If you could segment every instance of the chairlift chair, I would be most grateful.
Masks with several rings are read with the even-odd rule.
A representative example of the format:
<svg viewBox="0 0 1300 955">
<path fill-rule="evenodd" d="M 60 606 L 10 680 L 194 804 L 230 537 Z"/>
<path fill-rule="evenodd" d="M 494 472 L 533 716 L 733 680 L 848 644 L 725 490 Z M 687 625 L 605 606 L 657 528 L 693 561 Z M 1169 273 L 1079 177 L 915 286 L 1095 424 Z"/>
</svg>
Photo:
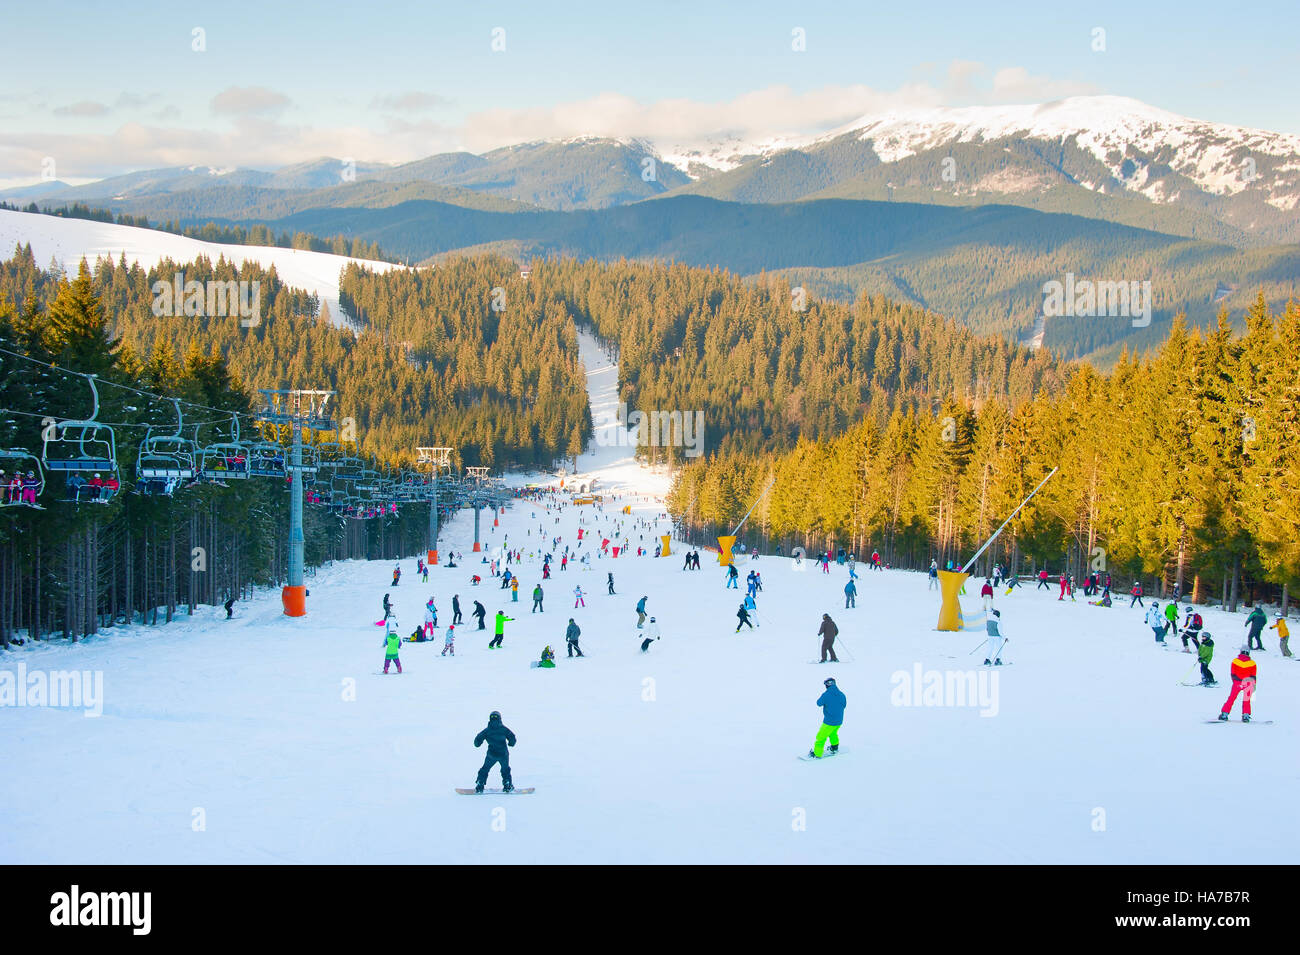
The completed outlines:
<svg viewBox="0 0 1300 955">
<path fill-rule="evenodd" d="M 44 470 L 39 457 L 20 449 L 0 450 L 0 507 L 26 507 L 42 509 L 39 499 L 45 488 Z"/>
<path fill-rule="evenodd" d="M 44 428 L 41 460 L 46 470 L 64 474 L 65 484 L 62 500 L 72 503 L 108 503 L 120 487 L 120 476 L 116 459 L 115 433 L 111 427 L 97 421 L 99 403 L 94 374 L 86 377 L 92 392 L 92 414 L 86 419 L 73 419 L 50 423 Z M 90 480 L 84 477 L 86 473 L 94 474 Z"/>
</svg>

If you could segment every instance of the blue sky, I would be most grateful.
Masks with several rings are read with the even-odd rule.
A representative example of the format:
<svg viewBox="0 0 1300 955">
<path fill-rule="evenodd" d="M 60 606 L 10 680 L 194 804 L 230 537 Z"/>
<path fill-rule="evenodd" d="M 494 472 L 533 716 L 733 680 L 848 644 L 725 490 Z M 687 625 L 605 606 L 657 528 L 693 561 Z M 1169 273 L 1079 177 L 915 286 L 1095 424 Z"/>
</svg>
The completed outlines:
<svg viewBox="0 0 1300 955">
<path fill-rule="evenodd" d="M 603 3 L 69 3 L 57 1 L 6 8 L 0 33 L 0 185 L 34 181 L 45 156 L 57 160 L 59 179 L 78 180 L 132 169 L 195 163 L 269 167 L 321 155 L 394 162 L 460 147 L 477 151 L 526 139 L 584 134 L 649 136 L 658 141 L 695 141 L 719 132 L 746 138 L 816 132 L 891 106 L 1031 102 L 1094 92 L 1127 96 L 1197 118 L 1300 134 L 1300 65 L 1294 52 L 1300 5 L 1280 3 L 1001 3 Z M 505 51 L 492 50 L 492 30 L 504 27 Z M 806 50 L 792 50 L 792 29 L 806 33 Z M 1093 30 L 1105 29 L 1105 51 L 1093 51 Z M 194 28 L 203 29 L 206 50 L 192 50 Z"/>
</svg>

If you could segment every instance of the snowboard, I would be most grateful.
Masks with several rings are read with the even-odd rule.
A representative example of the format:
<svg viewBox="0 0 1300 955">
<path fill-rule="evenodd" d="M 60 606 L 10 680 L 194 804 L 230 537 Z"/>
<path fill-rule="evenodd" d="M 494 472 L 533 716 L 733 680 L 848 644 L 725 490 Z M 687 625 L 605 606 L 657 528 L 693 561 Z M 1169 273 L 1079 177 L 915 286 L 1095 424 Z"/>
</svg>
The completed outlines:
<svg viewBox="0 0 1300 955">
<path fill-rule="evenodd" d="M 836 753 L 825 752 L 821 758 L 822 759 L 827 759 L 839 755 L 845 751 L 845 749 L 842 745 Z M 817 757 L 810 756 L 806 754 L 798 755 L 798 758 L 803 761 L 819 761 Z"/>
<path fill-rule="evenodd" d="M 1207 723 L 1239 723 L 1243 722 L 1239 719 L 1220 720 L 1216 719 L 1203 721 Z M 1252 720 L 1250 724 L 1269 725 L 1273 724 L 1274 720 Z"/>
<path fill-rule="evenodd" d="M 504 795 L 529 794 L 535 792 L 535 787 L 518 788 L 514 789 L 508 793 L 501 789 L 497 788 L 485 788 L 482 793 L 476 793 L 473 788 L 461 788 L 457 787 L 455 791 L 460 794 L 478 795 L 485 795 L 489 794 L 498 795 Z"/>
</svg>

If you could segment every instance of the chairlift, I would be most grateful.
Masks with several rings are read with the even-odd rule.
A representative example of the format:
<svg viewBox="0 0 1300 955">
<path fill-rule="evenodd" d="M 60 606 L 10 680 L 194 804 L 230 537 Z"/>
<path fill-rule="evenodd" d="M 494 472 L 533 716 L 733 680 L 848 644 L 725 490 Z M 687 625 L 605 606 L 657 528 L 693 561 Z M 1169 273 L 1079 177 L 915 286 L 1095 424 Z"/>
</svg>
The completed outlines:
<svg viewBox="0 0 1300 955">
<path fill-rule="evenodd" d="M 238 414 L 232 413 L 231 441 L 216 443 L 203 447 L 198 476 L 207 481 L 221 481 L 246 479 L 249 475 L 249 447 L 239 440 Z"/>
<path fill-rule="evenodd" d="M 108 503 L 120 488 L 120 477 L 116 459 L 115 435 L 111 427 L 97 421 L 99 402 L 94 375 L 86 375 L 92 393 L 92 414 L 86 419 L 73 419 L 51 423 L 43 430 L 43 445 L 41 459 L 47 471 L 63 473 L 65 481 L 62 500 L 72 503 Z M 89 480 L 84 476 L 87 472 L 94 475 Z"/>
<path fill-rule="evenodd" d="M 251 476 L 260 477 L 284 478 L 287 472 L 285 466 L 286 457 L 284 448 L 277 444 L 260 440 L 249 447 L 249 472 Z"/>
<path fill-rule="evenodd" d="M 43 509 L 38 500 L 45 489 L 44 470 L 37 456 L 21 449 L 0 450 L 0 507 L 25 507 Z"/>
<path fill-rule="evenodd" d="M 197 448 L 194 442 L 182 436 L 183 419 L 179 399 L 172 399 L 177 418 L 175 433 L 154 435 L 154 427 L 150 426 L 139 448 L 136 471 L 137 491 L 145 496 L 170 496 L 181 482 L 191 482 L 196 476 L 196 460 Z"/>
</svg>

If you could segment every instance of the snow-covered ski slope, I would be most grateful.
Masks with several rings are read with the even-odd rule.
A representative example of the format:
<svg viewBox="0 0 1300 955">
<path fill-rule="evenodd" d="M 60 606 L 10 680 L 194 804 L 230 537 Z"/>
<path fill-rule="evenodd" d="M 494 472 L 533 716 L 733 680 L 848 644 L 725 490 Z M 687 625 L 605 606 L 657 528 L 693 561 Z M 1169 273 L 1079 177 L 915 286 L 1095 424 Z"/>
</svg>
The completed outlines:
<svg viewBox="0 0 1300 955">
<path fill-rule="evenodd" d="M 274 266 L 282 283 L 317 294 L 336 323 L 342 320 L 338 288 L 341 269 L 351 261 L 381 272 L 394 268 L 392 264 L 311 251 L 282 248 L 211 243 L 158 230 L 0 209 L 0 255 L 9 256 L 17 244 L 30 244 L 37 264 L 46 268 L 52 259 L 74 274 L 82 257 L 92 263 L 100 256 L 117 260 L 124 255 L 127 261 L 148 268 L 167 257 L 177 262 L 189 262 L 201 255 L 215 261 L 220 257 L 233 262 L 255 262 L 267 268 Z"/>
<path fill-rule="evenodd" d="M 0 708 L 0 862 L 84 863 L 415 862 L 1292 863 L 1300 846 L 1300 822 L 1284 808 L 1297 789 L 1300 665 L 1280 658 L 1273 638 L 1259 660 L 1258 717 L 1277 724 L 1207 726 L 1223 702 L 1244 616 L 1205 611 L 1206 627 L 1218 636 L 1216 690 L 1177 685 L 1195 658 L 1156 646 L 1137 609 L 1058 602 L 1056 590 L 999 592 L 1009 661 L 974 707 L 905 692 L 898 675 L 967 673 L 990 682 L 975 633 L 936 633 L 937 599 L 920 573 L 860 571 L 858 608 L 843 610 L 844 568 L 825 575 L 770 556 L 739 566 L 763 572 L 757 630 L 734 633 L 741 593 L 726 590 L 712 554 L 704 551 L 701 572 L 683 572 L 681 556 L 599 559 L 590 573 L 573 566 L 544 583 L 545 613 L 528 612 L 541 565 L 525 559 L 517 605 L 471 557 L 472 515 L 463 511 L 447 526 L 442 547 L 465 552 L 458 568 L 435 567 L 423 586 L 409 559 L 396 589 L 388 562 L 351 562 L 323 568 L 311 581 L 307 618 L 285 619 L 274 591 L 238 606 L 234 621 L 208 608 L 167 627 L 115 629 L 79 645 L 29 645 L 0 658 L 1 669 L 102 671 L 104 702 L 99 718 L 68 708 Z M 580 460 L 579 476 L 600 476 L 607 496 L 604 512 L 577 506 L 551 515 L 525 502 L 482 528 L 489 547 L 508 539 L 528 552 L 553 533 L 574 547 L 578 526 L 610 528 L 628 503 L 634 520 L 656 518 L 665 477 L 638 470 L 627 449 L 607 442 Z M 404 675 L 382 676 L 381 599 L 390 593 L 405 632 L 415 628 L 427 597 L 435 596 L 443 631 L 458 593 L 466 615 L 453 658 L 440 656 L 442 644 L 403 644 Z M 494 708 L 519 738 L 512 755 L 515 785 L 538 787 L 528 799 L 462 798 L 484 756 L 471 743 Z M 821 719 L 814 703 L 832 672 L 848 697 L 842 754 L 833 760 L 802 762 Z M 615 371 L 586 345 L 597 423 L 613 394 Z M 839 665 L 814 666 L 823 611 L 841 627 Z M 643 594 L 662 627 L 663 639 L 641 655 L 634 606 Z M 570 615 L 582 627 L 583 660 L 566 659 L 563 634 Z M 486 649 L 497 609 L 512 615 L 501 650 Z M 547 643 L 559 654 L 555 670 L 529 669 Z M 469 614 L 477 597 L 489 612 L 489 631 L 477 632 Z M 586 608 L 572 608 L 576 584 L 587 592 Z M 605 594 L 608 571 L 615 574 L 617 596 Z"/>
</svg>

